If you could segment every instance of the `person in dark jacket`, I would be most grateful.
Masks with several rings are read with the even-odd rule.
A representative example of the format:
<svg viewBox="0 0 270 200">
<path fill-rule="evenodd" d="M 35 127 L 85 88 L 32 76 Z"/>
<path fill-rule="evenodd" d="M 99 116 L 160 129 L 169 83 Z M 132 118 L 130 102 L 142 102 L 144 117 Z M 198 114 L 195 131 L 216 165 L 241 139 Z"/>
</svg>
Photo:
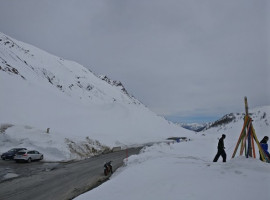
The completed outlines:
<svg viewBox="0 0 270 200">
<path fill-rule="evenodd" d="M 260 142 L 260 144 L 264 152 L 269 158 L 270 160 L 270 155 L 268 151 L 268 144 L 267 143 L 269 139 L 268 136 L 265 136 Z M 262 161 L 263 160 L 260 154 L 260 160 Z"/>
<path fill-rule="evenodd" d="M 226 137 L 225 133 L 224 135 L 223 133 L 222 136 L 219 140 L 218 145 L 218 151 L 213 161 L 213 162 L 217 162 L 220 156 L 221 155 L 223 159 L 223 162 L 226 162 L 226 154 L 224 144 L 224 140 Z"/>
</svg>

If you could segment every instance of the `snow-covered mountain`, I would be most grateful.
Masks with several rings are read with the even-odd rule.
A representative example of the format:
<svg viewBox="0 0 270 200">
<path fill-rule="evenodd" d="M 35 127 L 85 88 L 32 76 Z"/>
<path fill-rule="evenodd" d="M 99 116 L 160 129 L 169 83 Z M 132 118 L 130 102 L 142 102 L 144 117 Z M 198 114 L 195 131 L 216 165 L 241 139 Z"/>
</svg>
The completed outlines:
<svg viewBox="0 0 270 200">
<path fill-rule="evenodd" d="M 225 128 L 225 129 L 234 125 L 235 124 L 243 121 L 245 115 L 244 111 L 243 113 L 232 113 L 224 115 L 223 117 L 213 122 L 203 123 L 205 124 L 191 123 L 178 123 L 181 127 L 197 132 L 204 132 L 209 129 L 215 128 L 220 129 Z M 269 106 L 263 106 L 261 107 L 253 108 L 249 114 L 251 118 L 252 117 L 254 121 L 262 123 L 265 123 L 266 128 L 270 124 L 269 113 L 267 116 L 267 111 L 269 110 Z"/>
<path fill-rule="evenodd" d="M 202 131 L 204 132 L 208 130 L 208 129 L 212 129 L 214 128 L 218 130 L 222 129 L 225 130 L 230 128 L 236 125 L 236 124 L 240 124 L 243 123 L 243 118 L 244 120 L 245 113 L 244 112 L 242 113 L 232 113 L 224 115 L 222 118 L 214 122 L 208 123 Z M 253 122 L 260 124 L 260 126 L 264 126 L 270 128 L 270 113 L 269 111 L 270 107 L 268 106 L 260 106 L 262 107 L 253 108 L 255 109 L 250 110 L 249 115 L 253 120 Z"/>
<path fill-rule="evenodd" d="M 207 123 L 199 124 L 201 123 L 176 123 L 180 125 L 179 126 L 183 127 L 183 128 L 197 132 L 199 132 L 204 129 L 207 125 Z"/>
<path fill-rule="evenodd" d="M 6 134 L 0 134 L 0 152 L 8 149 L 14 147 L 14 143 L 18 146 L 25 146 L 38 149 L 42 151 L 49 149 L 55 154 L 54 148 L 66 159 L 67 155 L 73 157 L 68 153 L 73 152 L 78 156 L 83 156 L 115 146 L 122 146 L 136 145 L 148 142 L 159 141 L 168 137 L 177 136 L 182 136 L 190 132 L 173 124 L 158 116 L 147 108 L 130 94 L 125 89 L 121 82 L 111 80 L 105 76 L 97 76 L 89 70 L 77 63 L 60 58 L 50 54 L 30 45 L 18 41 L 0 33 L 0 89 L 1 97 L 0 112 L 0 118 L 1 132 Z M 49 129 L 49 134 L 45 133 Z"/>
</svg>

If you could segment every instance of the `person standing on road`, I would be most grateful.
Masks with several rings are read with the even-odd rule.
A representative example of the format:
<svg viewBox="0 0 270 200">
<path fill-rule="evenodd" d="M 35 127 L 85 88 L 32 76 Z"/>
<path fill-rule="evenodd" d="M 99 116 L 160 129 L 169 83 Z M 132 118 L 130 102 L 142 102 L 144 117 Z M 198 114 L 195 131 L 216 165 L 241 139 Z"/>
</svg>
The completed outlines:
<svg viewBox="0 0 270 200">
<path fill-rule="evenodd" d="M 223 162 L 226 162 L 226 154 L 224 144 L 224 140 L 226 137 L 225 133 L 224 135 L 223 133 L 222 136 L 219 140 L 218 145 L 218 151 L 213 161 L 213 162 L 217 162 L 220 156 L 221 155 L 223 159 Z"/>
</svg>

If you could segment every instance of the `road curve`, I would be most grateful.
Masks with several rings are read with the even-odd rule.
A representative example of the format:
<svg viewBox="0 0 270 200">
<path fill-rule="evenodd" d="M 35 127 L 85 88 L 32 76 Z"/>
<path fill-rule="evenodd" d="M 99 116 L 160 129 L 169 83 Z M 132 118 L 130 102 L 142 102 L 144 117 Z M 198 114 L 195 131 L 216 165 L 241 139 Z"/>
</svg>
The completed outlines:
<svg viewBox="0 0 270 200">
<path fill-rule="evenodd" d="M 29 200 L 33 199 L 38 200 L 67 200 L 72 199 L 77 196 L 97 186 L 103 182 L 108 178 L 103 175 L 103 166 L 106 161 L 113 161 L 112 163 L 114 170 L 123 165 L 123 161 L 126 157 L 127 153 L 125 149 L 124 151 L 115 152 L 94 157 L 84 160 L 70 163 L 63 165 L 59 168 L 48 172 L 44 171 L 34 175 L 21 177 L 2 182 L 0 184 L 0 199 L 11 200 Z M 133 148 L 128 150 L 128 155 L 138 154 L 141 148 Z"/>
</svg>

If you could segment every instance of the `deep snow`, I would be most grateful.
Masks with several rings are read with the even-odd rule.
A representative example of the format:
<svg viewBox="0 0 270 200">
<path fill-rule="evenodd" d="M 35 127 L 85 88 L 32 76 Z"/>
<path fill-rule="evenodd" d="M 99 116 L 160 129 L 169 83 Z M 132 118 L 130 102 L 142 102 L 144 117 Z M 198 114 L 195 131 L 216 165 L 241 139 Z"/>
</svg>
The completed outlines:
<svg viewBox="0 0 270 200">
<path fill-rule="evenodd" d="M 131 156 L 128 160 L 125 167 L 121 168 L 110 180 L 97 188 L 78 197 L 76 200 L 99 199 L 105 200 L 114 199 L 122 200 L 126 199 L 133 200 L 141 199 L 154 200 L 172 200 L 176 199 L 183 200 L 212 200 L 216 199 L 223 200 L 232 200 L 243 199 L 250 200 L 258 198 L 268 200 L 270 196 L 269 186 L 270 178 L 270 167 L 268 163 L 264 163 L 254 159 L 247 159 L 244 157 L 238 157 L 225 163 L 220 162 L 216 163 L 211 162 L 214 155 L 206 151 L 194 151 L 194 147 L 199 145 L 204 146 L 206 141 L 201 140 L 191 142 L 169 145 L 158 145 L 148 148 L 144 152 L 137 156 Z"/>
<path fill-rule="evenodd" d="M 235 159 L 230 159 L 243 125 L 242 114 L 234 122 L 220 127 L 210 129 L 204 132 L 190 135 L 191 141 L 176 143 L 169 145 L 165 143 L 145 148 L 140 154 L 129 157 L 125 166 L 117 171 L 110 179 L 110 180 L 99 187 L 76 198 L 76 200 L 81 200 L 96 199 L 109 200 L 114 199 L 123 200 L 127 199 L 132 200 L 143 199 L 152 200 L 173 200 L 177 199 L 182 200 L 237 200 L 242 199 L 249 200 L 270 198 L 270 164 L 262 162 L 258 159 L 258 150 L 256 159 L 239 156 L 239 150 Z M 253 110 L 253 124 L 257 135 L 260 141 L 264 135 L 269 135 L 269 107 Z M 217 163 L 212 162 L 215 155 L 218 139 L 222 134 L 226 134 L 225 144 L 227 155 L 227 162 L 223 163 L 221 157 Z"/>
</svg>

